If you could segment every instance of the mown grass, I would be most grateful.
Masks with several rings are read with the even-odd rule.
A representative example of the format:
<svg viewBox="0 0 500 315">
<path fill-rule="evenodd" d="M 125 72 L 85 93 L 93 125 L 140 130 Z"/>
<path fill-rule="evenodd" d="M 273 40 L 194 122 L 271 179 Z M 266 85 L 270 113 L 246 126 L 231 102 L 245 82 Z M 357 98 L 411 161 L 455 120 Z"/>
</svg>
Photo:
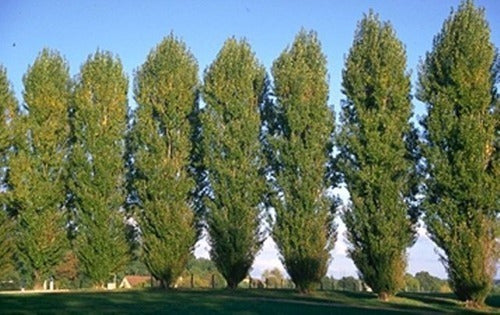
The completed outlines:
<svg viewBox="0 0 500 315">
<path fill-rule="evenodd" d="M 121 313 L 204 314 L 333 314 L 337 313 L 348 314 L 381 314 L 405 312 L 416 313 L 448 312 L 457 313 L 479 312 L 494 313 L 500 313 L 500 295 L 491 296 L 487 301 L 488 307 L 481 311 L 467 309 L 450 294 L 431 294 L 413 293 L 402 294 L 387 303 L 380 302 L 373 294 L 338 291 L 328 291 L 316 292 L 310 295 L 301 295 L 291 290 L 266 290 L 241 289 L 234 292 L 223 290 L 176 290 L 167 292 L 158 290 L 126 291 L 84 291 L 61 293 L 39 293 L 5 294 L 0 295 L 0 314 L 14 313 L 19 314 L 42 313 Z"/>
</svg>

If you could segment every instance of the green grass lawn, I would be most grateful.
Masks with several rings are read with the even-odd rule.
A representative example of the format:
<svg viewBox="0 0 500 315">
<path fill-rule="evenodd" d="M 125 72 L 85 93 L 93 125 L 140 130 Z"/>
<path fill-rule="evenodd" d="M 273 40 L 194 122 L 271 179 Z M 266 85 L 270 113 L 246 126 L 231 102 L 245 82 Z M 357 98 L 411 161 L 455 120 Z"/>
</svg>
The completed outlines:
<svg viewBox="0 0 500 315">
<path fill-rule="evenodd" d="M 97 291 L 58 293 L 46 293 L 0 294 L 0 314 L 13 313 L 21 314 L 36 313 L 150 313 L 189 314 L 332 314 L 338 313 L 345 314 L 383 314 L 401 312 L 423 313 L 442 312 L 469 312 L 450 294 L 402 294 L 388 303 L 379 302 L 373 294 L 336 291 L 316 292 L 308 296 L 300 295 L 290 290 L 273 290 L 241 289 L 234 292 L 230 292 L 226 290 L 177 290 L 168 292 L 162 291 Z M 493 313 L 500 313 L 500 295 L 493 295 L 487 301 L 489 307 L 482 312 Z"/>
</svg>

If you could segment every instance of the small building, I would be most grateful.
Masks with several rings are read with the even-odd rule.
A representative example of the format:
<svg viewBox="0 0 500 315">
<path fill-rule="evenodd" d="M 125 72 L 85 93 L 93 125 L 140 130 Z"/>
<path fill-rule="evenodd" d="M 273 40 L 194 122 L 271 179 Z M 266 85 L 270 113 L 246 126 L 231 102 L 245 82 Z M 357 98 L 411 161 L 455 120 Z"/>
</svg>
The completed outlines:
<svg viewBox="0 0 500 315">
<path fill-rule="evenodd" d="M 131 289 L 132 288 L 142 288 L 150 286 L 151 282 L 151 276 L 132 275 L 128 275 L 124 277 L 119 286 L 119 288 Z"/>
<path fill-rule="evenodd" d="M 259 279 L 255 278 L 250 278 L 252 277 L 246 276 L 242 281 L 240 285 L 243 287 L 250 288 L 265 288 L 265 286 L 264 282 Z"/>
</svg>

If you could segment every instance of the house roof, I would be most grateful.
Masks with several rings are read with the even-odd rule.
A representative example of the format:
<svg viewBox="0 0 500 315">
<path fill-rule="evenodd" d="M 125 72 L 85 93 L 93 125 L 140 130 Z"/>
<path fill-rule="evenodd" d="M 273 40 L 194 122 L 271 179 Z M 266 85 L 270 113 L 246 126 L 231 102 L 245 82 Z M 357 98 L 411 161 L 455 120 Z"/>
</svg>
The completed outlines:
<svg viewBox="0 0 500 315">
<path fill-rule="evenodd" d="M 129 284 L 133 287 L 147 282 L 151 281 L 151 277 L 149 276 L 131 275 L 126 275 L 123 280 L 125 280 L 126 279 Z"/>
</svg>

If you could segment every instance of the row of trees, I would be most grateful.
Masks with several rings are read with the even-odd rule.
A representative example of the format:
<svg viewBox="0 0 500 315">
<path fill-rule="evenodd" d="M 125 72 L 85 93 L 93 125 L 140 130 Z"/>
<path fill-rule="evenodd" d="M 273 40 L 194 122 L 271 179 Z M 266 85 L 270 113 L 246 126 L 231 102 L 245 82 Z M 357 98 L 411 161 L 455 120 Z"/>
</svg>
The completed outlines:
<svg viewBox="0 0 500 315">
<path fill-rule="evenodd" d="M 353 44 L 346 61 L 342 84 L 346 98 L 342 105 L 341 124 L 337 138 L 338 155 L 334 159 L 333 167 L 351 194 L 351 202 L 342 214 L 350 244 L 349 254 L 357 266 L 361 277 L 383 300 L 403 288 L 406 263 L 406 250 L 415 240 L 415 224 L 422 210 L 431 239 L 444 251 L 442 259 L 448 272 L 450 284 L 457 296 L 473 306 L 481 305 L 492 287 L 498 256 L 498 199 L 500 188 L 498 164 L 499 100 L 495 86 L 498 82 L 498 65 L 495 48 L 490 39 L 490 34 L 483 10 L 475 8 L 471 1 L 465 1 L 445 22 L 441 31 L 434 39 L 433 50 L 427 54 L 419 69 L 417 98 L 427 105 L 427 114 L 421 121 L 423 132 L 420 138 L 409 120 L 411 113 L 410 81 L 403 46 L 388 23 L 382 23 L 371 13 L 360 22 Z"/>
<path fill-rule="evenodd" d="M 77 79 L 71 80 L 66 62 L 58 53 L 44 49 L 24 77 L 24 107 L 18 111 L 16 102 L 6 80 L 5 70 L 1 70 L 4 113 L 3 125 L 6 143 L 2 151 L 5 191 L 2 195 L 4 207 L 16 223 L 3 226 L 12 229 L 7 235 L 7 241 L 16 243 L 17 251 L 12 251 L 23 273 L 29 274 L 37 288 L 51 274 L 70 248 L 69 239 L 73 244 L 83 271 L 98 284 L 102 284 L 109 275 L 127 262 L 128 245 L 124 235 L 125 227 L 120 209 L 124 203 L 126 192 L 124 188 L 125 174 L 123 136 L 127 127 L 127 93 L 128 81 L 119 60 L 108 53 L 98 52 L 89 58 L 83 66 Z"/>
<path fill-rule="evenodd" d="M 342 84 L 346 98 L 342 106 L 341 125 L 337 140 L 339 153 L 335 160 L 335 169 L 346 184 L 351 196 L 352 203 L 342 216 L 347 228 L 347 237 L 350 243 L 349 254 L 359 270 L 363 280 L 384 300 L 403 287 L 406 267 L 406 250 L 415 240 L 415 226 L 418 216 L 417 197 L 419 181 L 416 165 L 418 158 L 417 138 L 415 129 L 409 121 L 412 114 L 410 78 L 406 70 L 406 58 L 403 45 L 397 38 L 390 24 L 380 22 L 372 12 L 360 22 L 353 44 L 346 61 Z"/>
<path fill-rule="evenodd" d="M 127 79 L 119 59 L 107 52 L 97 52 L 84 63 L 75 81 L 70 78 L 67 64 L 58 53 L 44 49 L 24 77 L 24 106 L 19 109 L 3 68 L 0 72 L 0 146 L 4 189 L 0 219 L 1 270 L 12 260 L 39 286 L 70 248 L 77 254 L 79 267 L 98 287 L 111 275 L 123 268 L 130 256 L 125 218 L 132 215 L 137 221 L 145 265 L 164 287 L 172 286 L 183 270 L 204 226 L 208 232 L 211 257 L 230 288 L 235 288 L 247 274 L 267 234 L 263 220 L 267 218 L 285 268 L 299 290 L 306 293 L 325 276 L 336 237 L 333 220 L 337 204 L 328 192 L 329 187 L 345 184 L 352 197 L 342 212 L 350 245 L 349 252 L 362 278 L 384 301 L 404 287 L 407 248 L 415 241 L 415 225 L 422 210 L 432 239 L 441 249 L 452 287 L 459 298 L 480 306 L 491 289 L 497 255 L 498 175 L 498 105 L 496 56 L 483 11 L 466 0 L 446 21 L 419 70 L 418 98 L 427 104 L 428 112 L 422 121 L 423 135 L 410 123 L 412 112 L 410 79 L 406 67 L 406 54 L 391 25 L 370 12 L 359 24 L 345 64 L 342 83 L 344 96 L 339 129 L 334 130 L 334 116 L 328 105 L 328 76 L 325 56 L 315 32 L 301 31 L 271 66 L 273 83 L 245 40 L 227 39 L 215 60 L 205 71 L 202 85 L 198 80 L 198 64 L 183 42 L 171 35 L 153 49 L 135 75 L 134 94 L 138 107 L 127 116 Z M 200 94 L 206 105 L 199 107 Z"/>
<path fill-rule="evenodd" d="M 421 271 L 412 276 L 411 274 L 407 273 L 405 277 L 405 281 L 406 283 L 404 289 L 407 292 L 434 292 L 447 293 L 451 291 L 448 281 L 439 278 L 431 275 L 425 271 Z"/>
</svg>

